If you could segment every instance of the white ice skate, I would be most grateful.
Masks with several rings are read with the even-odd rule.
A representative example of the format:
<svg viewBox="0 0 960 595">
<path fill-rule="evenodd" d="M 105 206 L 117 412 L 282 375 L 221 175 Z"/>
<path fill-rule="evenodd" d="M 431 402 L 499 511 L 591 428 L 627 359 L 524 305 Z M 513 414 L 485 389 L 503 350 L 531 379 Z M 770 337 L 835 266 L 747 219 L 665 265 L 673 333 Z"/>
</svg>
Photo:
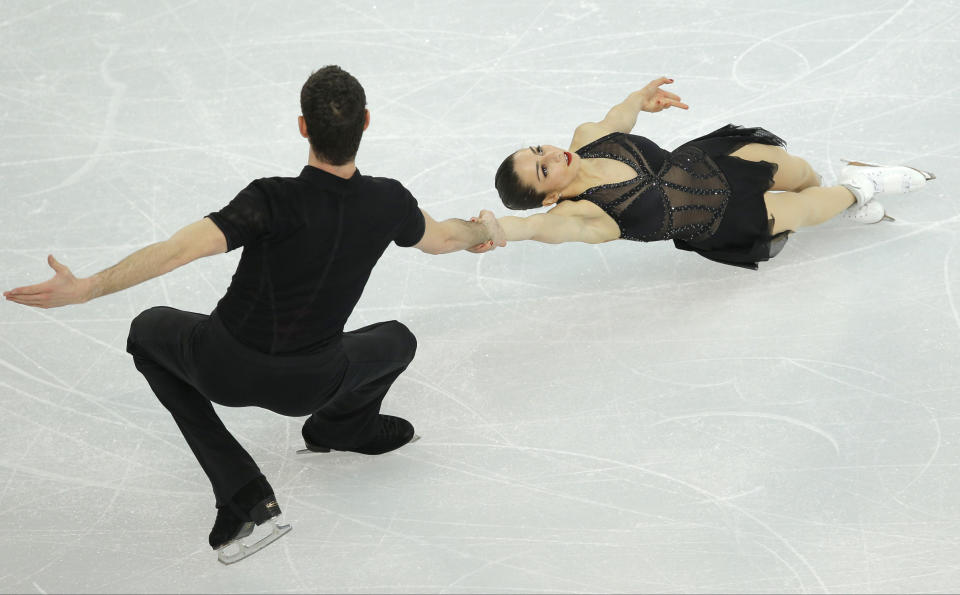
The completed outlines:
<svg viewBox="0 0 960 595">
<path fill-rule="evenodd" d="M 838 215 L 838 220 L 853 222 L 863 224 L 873 224 L 882 221 L 896 221 L 891 217 L 886 215 L 884 206 L 875 200 L 872 200 L 863 205 L 855 204 Z"/>
<path fill-rule="evenodd" d="M 935 179 L 935 174 L 907 166 L 891 166 L 855 161 L 842 160 L 847 164 L 841 171 L 839 180 L 841 184 L 853 183 L 860 186 L 865 182 L 869 182 L 873 194 L 905 193 L 914 191 L 923 187 L 928 180 Z"/>
<path fill-rule="evenodd" d="M 282 515 L 277 515 L 258 526 L 253 522 L 246 523 L 236 538 L 218 549 L 218 560 L 222 563 L 228 565 L 238 562 L 252 555 L 268 546 L 292 530 L 292 525 L 283 522 Z M 245 539 L 253 534 L 256 527 L 258 533 L 262 534 L 264 529 L 270 531 L 261 537 L 254 537 L 245 542 Z"/>
</svg>

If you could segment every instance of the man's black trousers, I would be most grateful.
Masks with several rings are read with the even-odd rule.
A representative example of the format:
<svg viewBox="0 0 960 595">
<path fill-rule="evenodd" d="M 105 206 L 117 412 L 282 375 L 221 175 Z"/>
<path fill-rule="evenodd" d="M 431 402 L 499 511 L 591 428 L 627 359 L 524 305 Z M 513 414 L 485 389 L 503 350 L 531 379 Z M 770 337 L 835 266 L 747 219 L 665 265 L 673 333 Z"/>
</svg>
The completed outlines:
<svg viewBox="0 0 960 595">
<path fill-rule="evenodd" d="M 132 321 L 127 346 L 137 369 L 141 372 L 162 404 L 169 410 L 213 486 L 218 506 L 225 504 L 244 485 L 262 474 L 255 462 L 224 426 L 210 402 L 232 407 L 259 406 L 286 416 L 310 416 L 306 423 L 312 437 L 322 437 L 325 445 L 343 451 L 373 439 L 381 403 L 394 380 L 404 371 L 416 352 L 416 339 L 404 325 L 396 321 L 382 322 L 340 335 L 318 352 L 307 355 L 274 356 L 261 353 L 236 341 L 214 313 L 210 316 L 157 306 L 143 312 Z"/>
</svg>

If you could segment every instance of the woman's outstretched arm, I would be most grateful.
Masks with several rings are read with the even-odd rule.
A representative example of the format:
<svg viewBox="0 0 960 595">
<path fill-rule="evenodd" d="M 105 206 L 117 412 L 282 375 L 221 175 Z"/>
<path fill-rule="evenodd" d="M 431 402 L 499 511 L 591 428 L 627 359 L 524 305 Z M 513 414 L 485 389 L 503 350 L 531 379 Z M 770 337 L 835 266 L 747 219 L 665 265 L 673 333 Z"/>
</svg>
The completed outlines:
<svg viewBox="0 0 960 595">
<path fill-rule="evenodd" d="M 526 217 L 506 216 L 498 218 L 507 242 L 513 241 L 530 240 L 553 244 L 569 242 L 581 242 L 595 244 L 610 241 L 619 237 L 619 231 L 615 234 L 608 226 L 599 225 L 596 219 L 547 212 Z"/>
<path fill-rule="evenodd" d="M 531 240 L 553 244 L 576 242 L 595 244 L 611 241 L 619 238 L 621 233 L 617 224 L 606 215 L 596 216 L 590 210 L 591 205 L 582 205 L 583 201 L 570 201 L 559 204 L 547 212 L 526 217 L 504 216 L 497 219 L 499 236 L 502 240 L 501 246 L 512 241 Z M 484 253 L 494 248 L 488 243 L 475 246 L 468 251 L 476 253 Z"/>
<path fill-rule="evenodd" d="M 659 88 L 663 85 L 673 83 L 673 79 L 663 77 L 652 81 L 643 88 L 630 94 L 624 101 L 611 108 L 603 120 L 596 123 L 590 123 L 583 125 L 602 128 L 606 133 L 615 132 L 629 133 L 635 125 L 639 111 L 658 112 L 671 107 L 677 107 L 683 109 L 689 109 L 688 105 L 682 102 L 679 96 Z"/>
</svg>

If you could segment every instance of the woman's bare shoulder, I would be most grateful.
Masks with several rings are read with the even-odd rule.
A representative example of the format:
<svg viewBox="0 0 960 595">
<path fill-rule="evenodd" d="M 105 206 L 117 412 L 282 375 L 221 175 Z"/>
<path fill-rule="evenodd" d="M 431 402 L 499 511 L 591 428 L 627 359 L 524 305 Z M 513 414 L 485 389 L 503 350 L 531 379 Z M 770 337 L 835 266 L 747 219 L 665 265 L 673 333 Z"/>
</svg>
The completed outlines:
<svg viewBox="0 0 960 595">
<path fill-rule="evenodd" d="M 596 140 L 613 132 L 600 123 L 592 122 L 589 122 L 579 125 L 575 130 L 569 149 L 571 151 L 575 151 L 595 140 Z"/>
</svg>

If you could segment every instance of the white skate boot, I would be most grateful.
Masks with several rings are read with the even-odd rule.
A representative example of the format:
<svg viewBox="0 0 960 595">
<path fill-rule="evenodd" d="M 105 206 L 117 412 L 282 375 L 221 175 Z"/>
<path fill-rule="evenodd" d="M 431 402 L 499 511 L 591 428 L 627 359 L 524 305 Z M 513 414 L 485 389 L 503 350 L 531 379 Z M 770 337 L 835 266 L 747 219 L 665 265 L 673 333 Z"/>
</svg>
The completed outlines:
<svg viewBox="0 0 960 595">
<path fill-rule="evenodd" d="M 848 165 L 841 170 L 839 183 L 843 185 L 851 181 L 857 182 L 857 186 L 862 186 L 864 182 L 868 182 L 874 194 L 905 193 L 914 191 L 923 187 L 927 180 L 936 179 L 934 174 L 906 166 L 891 166 L 844 160 Z"/>
<path fill-rule="evenodd" d="M 863 205 L 855 204 L 837 216 L 839 220 L 864 224 L 873 224 L 882 221 L 894 221 L 894 219 L 885 213 L 885 209 L 882 204 L 875 200 L 872 200 Z"/>
<path fill-rule="evenodd" d="M 849 209 L 859 209 L 867 207 L 873 199 L 875 194 L 874 185 L 866 176 L 860 175 L 849 177 L 842 177 L 838 180 L 838 184 L 844 187 L 852 193 L 856 201 Z"/>
</svg>

